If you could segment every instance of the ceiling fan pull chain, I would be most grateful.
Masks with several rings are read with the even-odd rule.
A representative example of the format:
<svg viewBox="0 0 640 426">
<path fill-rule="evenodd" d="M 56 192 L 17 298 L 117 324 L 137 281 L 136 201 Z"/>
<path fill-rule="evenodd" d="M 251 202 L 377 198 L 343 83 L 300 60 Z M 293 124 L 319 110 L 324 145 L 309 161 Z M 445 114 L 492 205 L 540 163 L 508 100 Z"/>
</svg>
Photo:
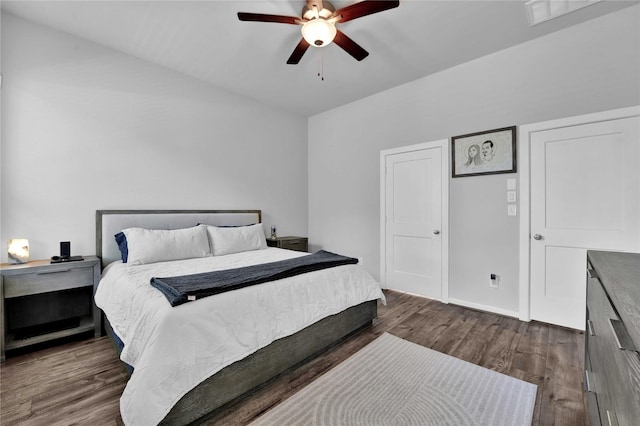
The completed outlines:
<svg viewBox="0 0 640 426">
<path fill-rule="evenodd" d="M 324 49 L 321 49 L 320 53 L 319 62 L 319 66 L 318 64 L 319 70 L 317 75 L 322 80 L 320 81 L 324 81 L 324 66 Z"/>
</svg>

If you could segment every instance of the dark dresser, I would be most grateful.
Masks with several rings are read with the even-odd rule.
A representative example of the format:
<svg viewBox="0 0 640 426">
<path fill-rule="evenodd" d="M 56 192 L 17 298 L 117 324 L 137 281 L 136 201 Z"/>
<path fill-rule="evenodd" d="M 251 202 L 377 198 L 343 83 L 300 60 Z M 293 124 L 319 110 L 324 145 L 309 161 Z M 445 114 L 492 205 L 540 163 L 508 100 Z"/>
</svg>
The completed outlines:
<svg viewBox="0 0 640 426">
<path fill-rule="evenodd" d="M 640 340 L 640 254 L 598 251 L 587 251 L 587 310 L 585 341 L 585 386 L 587 390 L 587 401 L 591 425 L 640 425 Z"/>
</svg>

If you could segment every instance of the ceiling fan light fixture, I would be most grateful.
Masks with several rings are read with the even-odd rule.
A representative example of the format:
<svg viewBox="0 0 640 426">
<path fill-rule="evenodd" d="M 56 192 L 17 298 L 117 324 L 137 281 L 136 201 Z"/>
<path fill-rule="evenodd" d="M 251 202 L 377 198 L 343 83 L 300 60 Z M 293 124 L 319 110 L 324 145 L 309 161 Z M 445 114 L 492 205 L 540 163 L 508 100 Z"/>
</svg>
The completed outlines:
<svg viewBox="0 0 640 426">
<path fill-rule="evenodd" d="M 312 46 L 319 47 L 323 47 L 331 43 L 335 37 L 337 32 L 334 24 L 322 18 L 318 18 L 305 22 L 302 26 L 301 30 L 303 38 Z"/>
</svg>

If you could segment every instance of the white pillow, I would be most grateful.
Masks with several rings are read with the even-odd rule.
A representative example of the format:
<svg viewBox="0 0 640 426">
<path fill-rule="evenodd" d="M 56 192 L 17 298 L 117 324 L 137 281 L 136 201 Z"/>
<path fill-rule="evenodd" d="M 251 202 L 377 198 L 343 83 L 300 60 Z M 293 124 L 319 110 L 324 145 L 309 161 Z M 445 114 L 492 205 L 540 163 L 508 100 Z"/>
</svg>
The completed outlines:
<svg viewBox="0 0 640 426">
<path fill-rule="evenodd" d="M 157 230 L 141 228 L 128 228 L 122 231 L 126 236 L 128 251 L 127 263 L 131 265 L 138 265 L 166 261 L 204 257 L 211 254 L 207 234 L 202 227 L 197 226 L 189 228 L 170 230 Z"/>
<path fill-rule="evenodd" d="M 209 225 L 206 226 L 211 245 L 211 250 L 214 256 L 222 255 L 247 251 L 262 249 L 267 247 L 264 231 L 261 223 L 252 225 L 235 227 L 220 227 Z"/>
</svg>

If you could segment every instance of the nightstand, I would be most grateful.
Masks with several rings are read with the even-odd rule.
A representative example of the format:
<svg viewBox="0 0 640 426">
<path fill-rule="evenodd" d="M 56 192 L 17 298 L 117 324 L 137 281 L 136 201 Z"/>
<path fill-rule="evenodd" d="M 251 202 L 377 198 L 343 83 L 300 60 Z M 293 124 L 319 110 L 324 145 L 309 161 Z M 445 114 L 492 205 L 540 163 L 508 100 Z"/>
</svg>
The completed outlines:
<svg viewBox="0 0 640 426">
<path fill-rule="evenodd" d="M 0 270 L 0 360 L 4 361 L 6 351 L 25 347 L 60 338 L 88 332 L 93 330 L 96 337 L 100 335 L 99 324 L 99 312 L 93 300 L 93 296 L 101 275 L 100 259 L 95 256 L 85 256 L 83 261 L 65 262 L 51 264 L 49 260 L 41 260 L 20 264 L 2 264 Z"/>
<path fill-rule="evenodd" d="M 286 237 L 267 238 L 267 245 L 270 247 L 274 247 L 291 250 L 297 251 L 308 252 L 308 238 L 304 237 L 290 236 L 284 236 Z"/>
</svg>

